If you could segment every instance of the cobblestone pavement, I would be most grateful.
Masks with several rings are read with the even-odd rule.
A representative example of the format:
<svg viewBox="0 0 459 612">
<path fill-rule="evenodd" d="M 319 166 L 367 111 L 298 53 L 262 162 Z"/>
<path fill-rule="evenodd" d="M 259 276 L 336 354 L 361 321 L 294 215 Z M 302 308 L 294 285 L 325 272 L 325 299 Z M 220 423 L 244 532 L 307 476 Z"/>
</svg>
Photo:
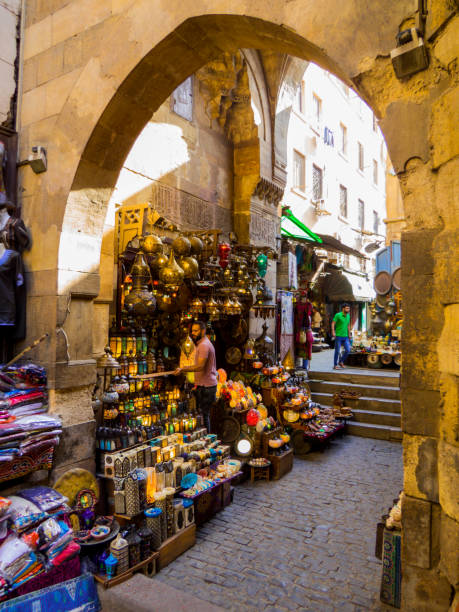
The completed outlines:
<svg viewBox="0 0 459 612">
<path fill-rule="evenodd" d="M 293 470 L 279 481 L 246 483 L 235 487 L 234 503 L 198 530 L 196 545 L 153 578 L 229 610 L 238 611 L 276 611 L 301 610 L 317 612 L 383 610 L 379 600 L 381 564 L 374 556 L 375 528 L 379 518 L 402 488 L 402 447 L 398 443 L 348 436 L 337 440 L 323 452 L 313 452 L 303 458 L 295 458 Z"/>
</svg>

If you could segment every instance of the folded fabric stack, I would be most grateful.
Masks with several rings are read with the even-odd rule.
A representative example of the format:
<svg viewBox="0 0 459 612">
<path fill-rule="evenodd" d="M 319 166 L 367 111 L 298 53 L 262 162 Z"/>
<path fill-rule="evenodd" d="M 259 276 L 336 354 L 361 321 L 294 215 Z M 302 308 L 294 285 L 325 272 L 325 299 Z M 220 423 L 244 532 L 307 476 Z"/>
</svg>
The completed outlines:
<svg viewBox="0 0 459 612">
<path fill-rule="evenodd" d="M 0 409 L 4 418 L 8 415 L 16 417 L 46 412 L 48 408 L 48 398 L 46 386 L 47 382 L 46 371 L 43 367 L 32 364 L 13 366 L 0 372 Z"/>
<path fill-rule="evenodd" d="M 5 369 L 0 369 L 0 481 L 16 477 L 37 469 L 51 469 L 54 447 L 59 444 L 59 437 L 62 432 L 61 421 L 57 418 L 45 415 L 48 409 L 48 402 L 46 370 L 42 367 L 34 364 L 15 365 Z M 27 460 L 22 460 L 23 456 L 27 456 Z"/>
<path fill-rule="evenodd" d="M 21 491 L 18 495 L 0 499 L 0 589 L 0 598 L 6 595 L 40 573 L 47 571 L 70 559 L 79 553 L 80 547 L 74 540 L 74 535 L 68 521 L 67 515 L 70 509 L 66 504 L 67 499 L 56 491 L 47 487 L 38 486 Z"/>
<path fill-rule="evenodd" d="M 43 444 L 43 448 L 57 446 L 59 442 L 59 437 L 62 432 L 62 425 L 60 419 L 49 415 L 38 414 L 34 415 L 24 416 L 7 423 L 0 423 L 0 462 L 10 461 L 16 457 L 26 454 Z"/>
</svg>

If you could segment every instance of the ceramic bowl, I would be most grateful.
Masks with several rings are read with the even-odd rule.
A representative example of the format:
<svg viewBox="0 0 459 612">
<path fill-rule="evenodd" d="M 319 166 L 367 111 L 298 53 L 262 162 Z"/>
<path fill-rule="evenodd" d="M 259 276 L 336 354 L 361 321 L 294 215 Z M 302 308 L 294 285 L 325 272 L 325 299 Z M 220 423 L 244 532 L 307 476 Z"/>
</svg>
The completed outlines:
<svg viewBox="0 0 459 612">
<path fill-rule="evenodd" d="M 97 527 L 93 528 L 90 532 L 91 537 L 96 540 L 100 540 L 108 536 L 110 532 L 110 528 L 108 526 L 102 525 L 98 525 Z"/>
</svg>

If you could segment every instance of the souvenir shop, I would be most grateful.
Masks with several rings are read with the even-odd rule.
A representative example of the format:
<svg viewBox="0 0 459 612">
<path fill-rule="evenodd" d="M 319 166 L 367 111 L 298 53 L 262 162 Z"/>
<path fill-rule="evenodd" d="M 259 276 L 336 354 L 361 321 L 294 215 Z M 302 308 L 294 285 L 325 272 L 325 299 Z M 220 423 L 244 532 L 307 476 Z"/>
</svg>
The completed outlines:
<svg viewBox="0 0 459 612">
<path fill-rule="evenodd" d="M 343 427 L 347 414 L 342 405 L 325 410 L 311 400 L 310 391 L 288 355 L 280 362 L 277 341 L 267 331 L 277 323 L 278 309 L 265 278 L 269 259 L 277 256 L 271 249 L 222 241 L 218 230 L 182 231 L 158 215 L 153 230 L 119 243 L 115 260 L 116 292 L 105 352 L 97 361 L 98 380 L 92 397 L 96 426 L 96 475 L 78 467 L 62 474 L 51 487 L 21 485 L 1 499 L 0 596 L 20 602 L 23 595 L 41 597 L 45 586 L 60 597 L 60 587 L 73 579 L 78 590 L 97 601 L 94 581 L 87 585 L 90 576 L 107 588 L 126 580 L 138 570 L 151 577 L 194 544 L 197 528 L 232 502 L 234 484 L 241 478 L 276 480 L 292 469 L 294 451 L 306 453 L 314 442 L 323 442 Z M 0 380 L 2 395 L 0 477 L 5 482 L 41 469 L 49 470 L 63 429 L 60 419 L 47 413 L 48 401 L 45 369 L 18 358 L 1 369 Z M 177 372 L 177 368 L 195 364 L 196 347 L 189 333 L 193 322 L 205 321 L 207 335 L 215 346 L 218 371 L 217 395 L 210 414 L 210 432 L 206 427 L 195 392 L 193 374 Z M 249 335 L 250 320 L 256 320 L 261 331 L 256 337 Z"/>
</svg>

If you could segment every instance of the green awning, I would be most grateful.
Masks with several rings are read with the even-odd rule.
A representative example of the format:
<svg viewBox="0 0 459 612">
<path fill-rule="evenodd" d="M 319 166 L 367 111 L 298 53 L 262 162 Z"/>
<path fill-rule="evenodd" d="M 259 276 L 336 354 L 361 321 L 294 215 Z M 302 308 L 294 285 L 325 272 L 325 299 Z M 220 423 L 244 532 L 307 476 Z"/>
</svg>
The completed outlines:
<svg viewBox="0 0 459 612">
<path fill-rule="evenodd" d="M 305 240 L 307 241 L 321 244 L 323 242 L 321 238 L 311 230 L 292 213 L 288 207 L 284 207 L 282 211 L 281 224 L 281 235 L 290 238 L 300 240 Z M 298 229 L 302 231 L 298 233 Z"/>
</svg>

